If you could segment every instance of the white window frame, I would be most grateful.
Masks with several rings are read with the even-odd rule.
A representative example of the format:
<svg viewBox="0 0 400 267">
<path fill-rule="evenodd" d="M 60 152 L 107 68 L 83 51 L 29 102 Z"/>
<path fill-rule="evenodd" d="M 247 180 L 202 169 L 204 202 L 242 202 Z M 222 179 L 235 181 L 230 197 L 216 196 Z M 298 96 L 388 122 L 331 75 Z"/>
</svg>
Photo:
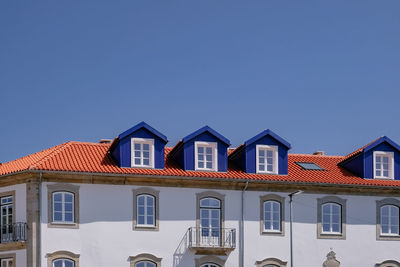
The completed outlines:
<svg viewBox="0 0 400 267">
<path fill-rule="evenodd" d="M 342 234 L 342 205 L 338 203 L 332 202 L 326 202 L 321 205 L 321 224 L 322 222 L 321 229 L 322 230 L 321 233 L 324 234 L 331 234 L 335 235 Z M 332 220 L 333 216 L 332 211 L 332 206 L 335 205 L 339 207 L 339 231 L 336 232 L 332 230 L 333 221 Z M 327 205 L 330 205 L 329 221 L 330 231 L 324 231 L 323 227 L 324 221 L 324 216 L 323 207 Z"/>
<path fill-rule="evenodd" d="M 268 145 L 256 145 L 256 173 L 273 174 L 278 174 L 278 146 Z M 259 151 L 261 150 L 268 151 L 272 151 L 273 153 L 273 161 L 272 166 L 273 164 L 273 169 L 272 171 L 268 171 L 267 172 L 266 167 L 264 171 L 259 170 Z M 264 164 L 265 166 L 267 165 L 265 164 Z"/>
<path fill-rule="evenodd" d="M 61 261 L 62 263 L 62 267 L 65 267 L 65 262 L 67 262 L 72 263 L 74 267 L 75 267 L 75 261 L 74 261 L 70 259 L 64 258 L 61 258 L 53 260 L 52 266 L 54 267 L 56 263 L 56 262 Z"/>
<path fill-rule="evenodd" d="M 150 168 L 154 168 L 154 139 L 142 138 L 131 138 L 131 167 Z M 150 165 L 144 165 L 143 162 L 143 157 L 142 153 L 140 159 L 141 160 L 141 164 L 135 164 L 135 157 L 134 153 L 135 151 L 134 146 L 135 144 L 139 144 L 143 145 L 144 144 L 148 144 L 150 148 L 149 154 L 149 161 Z"/>
<path fill-rule="evenodd" d="M 53 202 L 52 209 L 52 222 L 50 223 L 57 224 L 75 224 L 75 194 L 71 192 L 65 191 L 54 191 L 56 192 L 52 192 L 52 204 Z M 70 221 L 66 221 L 65 218 L 65 194 L 72 195 L 72 220 Z M 62 212 L 61 210 L 62 216 L 62 220 L 60 221 L 56 221 L 55 218 L 55 202 L 54 198 L 56 194 L 61 194 L 62 196 L 61 204 L 62 208 Z"/>
<path fill-rule="evenodd" d="M 212 142 L 196 141 L 195 144 L 194 155 L 195 153 L 195 170 L 204 171 L 217 171 L 218 169 L 218 146 L 217 142 Z M 206 165 L 206 161 L 204 161 L 205 163 L 204 168 L 199 168 L 198 165 L 198 147 L 205 147 L 203 148 L 211 147 L 212 149 L 212 168 L 207 168 Z"/>
<path fill-rule="evenodd" d="M 282 231 L 281 226 L 282 228 L 282 220 L 281 215 L 282 211 L 281 202 L 280 202 L 276 200 L 267 200 L 263 202 L 263 221 L 264 219 L 263 228 L 263 232 L 266 233 L 281 233 Z M 274 220 L 273 219 L 273 215 L 274 211 L 272 210 L 273 206 L 273 203 L 277 203 L 279 206 L 279 214 L 278 223 L 279 229 L 273 229 L 273 224 Z M 267 206 L 265 205 L 270 203 L 272 203 L 271 208 L 271 212 L 270 216 L 271 222 L 271 228 L 266 228 L 265 222 L 266 218 L 265 217 L 266 211 L 265 207 Z"/>
<path fill-rule="evenodd" d="M 374 178 L 385 179 L 394 179 L 394 154 L 393 152 L 381 151 L 374 151 L 373 154 L 373 176 Z M 388 170 L 389 174 L 386 178 L 386 176 L 383 176 L 383 169 L 381 169 L 381 175 L 379 176 L 376 175 L 376 157 L 379 156 L 384 156 L 389 157 L 389 162 L 388 160 L 389 168 Z"/>
<path fill-rule="evenodd" d="M 136 200 L 137 218 L 137 227 L 143 227 L 143 228 L 147 227 L 154 228 L 156 225 L 156 213 L 155 215 L 156 209 L 156 197 L 152 195 L 148 194 L 140 194 L 136 196 Z M 147 202 L 147 198 L 149 198 L 149 197 L 153 199 L 153 224 L 151 224 L 147 223 L 147 207 L 148 209 Z M 139 198 L 141 197 L 145 197 L 144 208 L 144 224 L 139 224 L 139 215 L 140 217 L 139 210 Z"/>
<path fill-rule="evenodd" d="M 380 207 L 380 222 L 381 226 L 380 233 L 381 236 L 391 236 L 398 237 L 400 234 L 399 216 L 397 218 L 397 233 L 391 233 L 391 227 L 392 225 L 390 221 L 391 215 L 391 209 L 389 209 L 389 221 L 388 228 L 389 232 L 388 233 L 384 233 L 382 230 L 382 209 L 385 207 L 392 207 L 397 208 L 398 212 L 398 216 L 400 212 L 400 207 L 397 206 L 392 204 L 385 204 Z"/>
</svg>

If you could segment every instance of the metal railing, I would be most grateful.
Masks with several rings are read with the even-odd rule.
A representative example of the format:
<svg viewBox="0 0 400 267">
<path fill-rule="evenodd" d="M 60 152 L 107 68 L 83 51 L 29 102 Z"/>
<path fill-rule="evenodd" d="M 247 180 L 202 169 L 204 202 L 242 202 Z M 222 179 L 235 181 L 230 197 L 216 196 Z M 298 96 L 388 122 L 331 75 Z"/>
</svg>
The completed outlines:
<svg viewBox="0 0 400 267">
<path fill-rule="evenodd" d="M 236 230 L 232 228 L 211 228 L 197 227 L 193 227 L 188 229 L 188 236 L 189 248 L 236 248 Z"/>
<path fill-rule="evenodd" d="M 26 223 L 20 222 L 16 223 L 3 225 L 1 226 L 0 237 L 0 243 L 14 242 L 19 241 L 26 241 L 26 231 L 27 227 Z"/>
</svg>

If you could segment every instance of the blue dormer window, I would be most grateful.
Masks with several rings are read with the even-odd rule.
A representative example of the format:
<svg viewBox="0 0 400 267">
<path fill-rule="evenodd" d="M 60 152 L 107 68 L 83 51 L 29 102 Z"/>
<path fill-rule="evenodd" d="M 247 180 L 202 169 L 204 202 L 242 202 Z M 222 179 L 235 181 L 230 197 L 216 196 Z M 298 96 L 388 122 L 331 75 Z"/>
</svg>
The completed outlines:
<svg viewBox="0 0 400 267">
<path fill-rule="evenodd" d="M 213 171 L 217 171 L 218 162 L 217 161 L 217 157 L 218 153 L 217 144 L 216 142 L 195 142 L 195 170 Z"/>
<path fill-rule="evenodd" d="M 267 145 L 256 145 L 256 152 L 257 168 L 256 166 L 257 173 L 262 173 L 277 174 L 278 172 L 278 148 L 277 146 Z"/>
<path fill-rule="evenodd" d="M 154 168 L 154 139 L 138 138 L 131 138 L 131 167 L 135 167 Z"/>
<path fill-rule="evenodd" d="M 114 140 L 110 147 L 108 152 L 119 167 L 129 167 L 163 169 L 165 165 L 165 146 L 168 141 L 165 135 L 164 135 L 144 122 L 143 121 L 122 133 L 116 138 Z"/>
<path fill-rule="evenodd" d="M 393 172 L 394 174 L 394 153 L 392 152 L 380 151 L 374 151 L 373 155 L 374 159 L 374 178 L 389 179 L 394 179 Z"/>
</svg>

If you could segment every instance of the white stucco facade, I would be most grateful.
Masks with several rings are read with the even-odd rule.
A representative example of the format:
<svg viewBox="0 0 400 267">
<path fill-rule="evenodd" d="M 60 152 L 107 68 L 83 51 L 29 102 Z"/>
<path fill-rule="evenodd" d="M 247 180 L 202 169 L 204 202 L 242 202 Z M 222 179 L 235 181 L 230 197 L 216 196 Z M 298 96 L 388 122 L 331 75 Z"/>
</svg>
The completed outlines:
<svg viewBox="0 0 400 267">
<path fill-rule="evenodd" d="M 158 187 L 150 187 L 159 192 L 159 230 L 133 230 L 133 190 L 148 186 L 120 185 L 74 184 L 79 187 L 79 228 L 73 229 L 48 227 L 48 212 L 47 183 L 41 183 L 42 196 L 40 222 L 41 220 L 41 266 L 47 266 L 47 254 L 59 251 L 68 251 L 80 255 L 79 264 L 84 267 L 115 266 L 130 266 L 129 258 L 145 252 L 161 258 L 161 266 L 182 267 L 195 266 L 195 258 L 202 258 L 188 249 L 185 235 L 189 227 L 196 227 L 196 194 L 208 191 L 213 191 L 224 195 L 224 228 L 236 228 L 236 248 L 226 256 L 217 256 L 225 261 L 225 267 L 239 266 L 239 237 L 241 213 L 241 190 L 216 190 L 208 188 Z M 400 240 L 377 240 L 376 201 L 386 198 L 380 196 L 336 195 L 346 201 L 346 234 L 344 239 L 325 239 L 317 238 L 317 199 L 328 195 L 304 193 L 293 197 L 293 222 L 294 266 L 303 267 L 320 267 L 326 259 L 326 255 L 332 250 L 336 253 L 336 257 L 342 267 L 359 266 L 368 267 L 387 260 L 395 260 L 400 262 Z M 276 258 L 285 262 L 290 261 L 289 218 L 288 193 L 260 191 L 245 191 L 244 196 L 244 266 L 257 266 L 255 262 L 268 258 Z M 271 193 L 285 197 L 284 234 L 279 236 L 261 235 L 260 230 L 260 197 Z"/>
</svg>

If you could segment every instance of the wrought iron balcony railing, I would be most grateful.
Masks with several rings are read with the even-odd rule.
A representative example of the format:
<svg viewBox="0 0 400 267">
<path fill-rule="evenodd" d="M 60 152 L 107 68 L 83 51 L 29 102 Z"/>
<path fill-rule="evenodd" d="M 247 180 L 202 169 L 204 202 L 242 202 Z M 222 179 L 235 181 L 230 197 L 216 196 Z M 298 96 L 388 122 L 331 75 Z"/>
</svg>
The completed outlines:
<svg viewBox="0 0 400 267">
<path fill-rule="evenodd" d="M 17 223 L 1 225 L 0 239 L 0 243 L 4 243 L 20 241 L 26 241 L 26 231 L 27 227 L 26 223 L 21 222 L 17 222 Z"/>
<path fill-rule="evenodd" d="M 236 247 L 236 230 L 229 228 L 211 228 L 197 227 L 193 227 L 188 229 L 188 236 L 189 248 L 208 248 L 233 249 Z"/>
</svg>

